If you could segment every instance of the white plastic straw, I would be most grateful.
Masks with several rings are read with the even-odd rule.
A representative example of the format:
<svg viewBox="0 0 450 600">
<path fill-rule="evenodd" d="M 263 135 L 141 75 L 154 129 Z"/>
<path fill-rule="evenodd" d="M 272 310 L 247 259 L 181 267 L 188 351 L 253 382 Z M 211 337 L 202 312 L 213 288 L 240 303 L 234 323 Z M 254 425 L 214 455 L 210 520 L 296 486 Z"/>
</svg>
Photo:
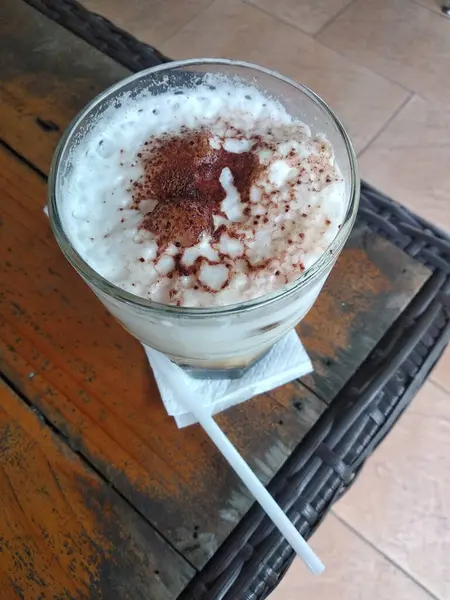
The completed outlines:
<svg viewBox="0 0 450 600">
<path fill-rule="evenodd" d="M 171 379 L 170 384 L 176 391 L 178 399 L 183 402 L 195 416 L 205 431 L 246 486 L 271 519 L 275 525 L 287 540 L 297 554 L 314 574 L 319 574 L 325 569 L 323 564 L 264 486 L 257 477 L 213 419 L 207 410 L 192 396 L 188 390 L 182 388 L 178 381 Z M 164 371 L 164 357 L 157 356 L 157 362 L 161 362 L 161 370 Z"/>
</svg>

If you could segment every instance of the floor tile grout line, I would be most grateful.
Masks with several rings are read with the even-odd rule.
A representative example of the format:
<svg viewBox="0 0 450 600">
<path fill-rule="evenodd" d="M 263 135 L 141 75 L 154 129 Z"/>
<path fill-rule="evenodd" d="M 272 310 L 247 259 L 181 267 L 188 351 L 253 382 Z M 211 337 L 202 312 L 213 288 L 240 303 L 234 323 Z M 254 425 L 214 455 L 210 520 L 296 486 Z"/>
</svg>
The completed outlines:
<svg viewBox="0 0 450 600">
<path fill-rule="evenodd" d="M 301 29 L 295 25 L 271 13 L 265 9 L 253 3 L 252 0 L 239 0 L 243 4 L 249 6 L 283 24 L 293 28 L 294 29 L 305 35 L 311 36 L 311 34 L 307 33 L 305 30 Z"/>
<path fill-rule="evenodd" d="M 427 382 L 433 384 L 436 388 L 450 397 L 450 390 L 435 380 L 431 374 Z"/>
<path fill-rule="evenodd" d="M 315 34 L 309 34 L 292 24 L 279 18 L 255 5 L 249 0 L 240 0 L 240 3 L 255 10 L 264 14 L 275 21 L 303 35 L 339 56 L 351 64 L 394 85 L 410 94 L 417 93 L 413 90 L 410 90 L 397 81 L 385 76 L 357 61 L 336 49 L 328 45 L 321 40 L 315 39 L 325 27 Z M 163 51 L 167 54 L 167 50 L 162 47 L 167 43 L 200 15 L 211 7 L 217 0 L 213 0 L 210 4 L 204 8 L 196 15 L 163 41 L 159 45 Z M 351 2 L 341 11 L 334 16 L 333 21 L 340 15 L 357 0 L 351 0 Z M 331 20 L 325 25 L 328 26 L 332 22 Z M 178 58 L 173 59 L 178 61 Z"/>
<path fill-rule="evenodd" d="M 199 10 L 194 16 L 184 23 L 162 41 L 158 43 L 158 49 L 169 41 L 179 33 L 193 21 L 212 6 L 217 0 L 211 0 L 208 4 Z M 180 60 L 180 57 L 173 57 L 175 58 L 169 57 L 173 60 Z"/>
<path fill-rule="evenodd" d="M 314 37 L 320 43 L 327 48 L 337 53 L 353 63 L 362 67 L 409 92 L 420 94 L 415 90 L 411 90 L 401 83 L 393 79 L 373 68 L 368 66 L 346 53 L 334 48 L 322 40 L 317 38 L 325 31 L 326 27 L 323 27 L 321 31 L 315 34 Z M 416 7 L 423 8 L 429 12 L 439 17 L 445 15 L 441 15 L 419 3 L 414 0 L 411 1 Z M 346 8 L 346 10 L 353 4 L 360 0 L 353 0 Z M 435 103 L 437 102 L 426 97 L 425 100 Z M 444 103 L 439 102 L 439 104 L 446 106 Z M 346 11 L 342 11 L 339 16 L 340 16 Z M 332 21 L 328 24 L 331 25 Z"/>
<path fill-rule="evenodd" d="M 249 0 L 240 0 L 240 2 L 272 18 L 276 21 L 283 24 L 313 40 L 328 50 L 333 52 L 353 65 L 362 69 L 394 85 L 410 94 L 415 94 L 420 95 L 415 90 L 411 90 L 395 80 L 380 73 L 365 65 L 335 48 L 331 47 L 321 40 L 317 38 L 320 34 L 340 16 L 353 4 L 359 0 L 351 0 L 349 4 L 348 4 L 323 26 L 319 31 L 314 34 L 310 34 L 289 22 L 281 19 L 261 8 L 255 5 Z M 424 99 L 431 102 L 431 100 Z"/>
<path fill-rule="evenodd" d="M 325 22 L 325 24 L 320 27 L 318 31 L 313 34 L 314 39 L 315 37 L 319 35 L 329 26 L 343 14 L 350 6 L 354 4 L 358 0 L 351 0 L 333 16 Z"/>
<path fill-rule="evenodd" d="M 435 600 L 443 600 L 435 594 L 420 581 L 403 567 L 368 539 L 360 532 L 332 509 L 331 514 L 344 526 L 379 555 L 389 562 L 392 566 L 404 575 L 432 598 Z"/>
<path fill-rule="evenodd" d="M 267 10 L 258 6 L 251 1 L 253 0 L 240 0 L 241 4 L 248 6 L 257 11 L 262 13 L 280 23 L 308 37 L 313 39 L 314 34 L 309 33 L 290 22 L 275 15 L 271 13 Z"/>
<path fill-rule="evenodd" d="M 315 37 L 313 39 L 327 49 L 332 51 L 348 61 L 352 64 L 361 68 L 380 78 L 385 80 L 403 90 L 409 93 L 415 94 L 417 92 L 406 87 L 401 83 L 393 79 L 366 65 L 353 57 L 350 56 L 344 52 L 337 49 L 331 46 L 324 41 Z"/>
<path fill-rule="evenodd" d="M 374 135 L 369 141 L 357 154 L 359 160 L 362 156 L 364 152 L 369 149 L 372 144 L 376 141 L 392 122 L 400 113 L 402 111 L 415 95 L 414 92 L 409 92 L 409 93 L 403 102 L 398 106 L 387 120 L 382 126 Z"/>
<path fill-rule="evenodd" d="M 412 93 L 425 102 L 436 107 L 442 109 L 440 110 L 450 112 L 448 104 L 442 102 L 434 99 L 427 98 L 426 96 L 422 95 L 422 93 L 417 91 L 413 91 Z"/>
<path fill-rule="evenodd" d="M 263 8 L 255 4 L 253 0 L 239 0 L 243 4 L 249 6 L 254 9 L 277 21 L 278 22 L 288 26 L 294 29 L 300 33 L 309 37 L 313 37 L 315 34 L 308 32 L 289 21 L 268 11 L 266 8 Z"/>
<path fill-rule="evenodd" d="M 348 60 L 352 63 L 364 69 L 410 93 L 415 94 L 423 100 L 432 104 L 440 107 L 444 110 L 448 110 L 448 106 L 446 103 L 439 100 L 433 99 L 425 95 L 420 91 L 414 89 L 410 89 L 403 84 L 387 75 L 367 65 L 350 55 L 330 45 L 323 40 L 316 38 L 323 32 L 321 31 L 314 35 L 314 39 L 326 48 L 332 51 Z M 425 9 L 434 14 L 439 14 L 414 0 L 411 0 L 415 5 Z M 355 2 L 359 0 L 352 0 Z"/>
<path fill-rule="evenodd" d="M 280 17 L 257 5 L 251 0 L 240 0 L 240 2 L 257 10 L 279 22 L 284 24 L 309 37 L 313 39 L 320 33 L 337 18 L 352 4 L 358 0 L 349 0 L 346 6 L 345 6 L 329 19 L 327 20 L 325 24 L 321 26 L 317 32 L 313 33 L 307 31 L 299 27 L 286 19 Z"/>
</svg>

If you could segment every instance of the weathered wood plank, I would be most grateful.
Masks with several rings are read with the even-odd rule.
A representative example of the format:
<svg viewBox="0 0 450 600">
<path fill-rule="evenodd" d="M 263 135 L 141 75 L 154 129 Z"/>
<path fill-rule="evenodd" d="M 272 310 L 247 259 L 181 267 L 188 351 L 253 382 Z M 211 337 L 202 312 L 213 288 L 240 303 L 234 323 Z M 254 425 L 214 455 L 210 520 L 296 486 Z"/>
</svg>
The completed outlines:
<svg viewBox="0 0 450 600">
<path fill-rule="evenodd" d="M 2 219 L 0 252 L 7 257 L 0 276 L 5 283 L 1 310 L 4 320 L 1 329 L 4 346 L 1 353 L 1 367 L 18 387 L 123 494 L 144 513 L 154 526 L 197 566 L 202 566 L 235 525 L 234 519 L 240 518 L 252 504 L 252 499 L 197 426 L 180 432 L 166 414 L 140 344 L 129 336 L 106 311 L 66 261 L 49 233 L 48 221 L 42 211 L 45 197 L 45 183 L 39 176 L 7 151 L 0 149 L 0 193 L 5 200 L 0 210 Z M 264 482 L 270 480 L 324 409 L 326 405 L 296 383 L 289 387 L 258 398 L 221 416 L 219 421 Z M 299 412 L 299 401 L 309 408 Z"/>
<path fill-rule="evenodd" d="M 96 95 L 115 82 L 129 75 L 128 71 L 107 57 L 20 0 L 1 0 L 0 34 L 0 137 L 44 172 L 48 171 L 52 154 L 62 132 L 80 109 Z"/>
<path fill-rule="evenodd" d="M 413 298 L 430 275 L 430 270 L 415 261 L 391 243 L 358 224 L 353 231 L 341 255 L 313 309 L 299 325 L 297 330 L 313 362 L 314 373 L 301 380 L 329 404 L 334 398 Z"/>
<path fill-rule="evenodd" d="M 0 572 L 1 598 L 25 598 L 93 599 L 105 598 L 143 600 L 174 600 L 192 577 L 195 571 L 127 504 L 68 448 L 4 383 L 0 381 Z"/>
</svg>

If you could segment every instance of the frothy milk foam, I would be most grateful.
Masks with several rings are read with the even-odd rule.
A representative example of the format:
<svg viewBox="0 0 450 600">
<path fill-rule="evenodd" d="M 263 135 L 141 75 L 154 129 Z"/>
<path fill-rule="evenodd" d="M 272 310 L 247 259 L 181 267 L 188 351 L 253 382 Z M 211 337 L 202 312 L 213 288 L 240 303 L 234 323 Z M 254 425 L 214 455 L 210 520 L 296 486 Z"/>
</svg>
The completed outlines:
<svg viewBox="0 0 450 600">
<path fill-rule="evenodd" d="M 337 234 L 345 214 L 345 183 L 335 162 L 332 147 L 323 136 L 313 137 L 308 126 L 292 117 L 280 103 L 254 88 L 222 77 L 208 76 L 204 84 L 156 95 L 146 94 L 131 98 L 124 95 L 119 104 L 108 108 L 71 153 L 72 170 L 63 183 L 64 202 L 61 214 L 63 226 L 76 250 L 96 272 L 124 290 L 161 303 L 197 307 L 228 305 L 251 299 L 278 289 L 297 278 L 320 258 Z"/>
</svg>

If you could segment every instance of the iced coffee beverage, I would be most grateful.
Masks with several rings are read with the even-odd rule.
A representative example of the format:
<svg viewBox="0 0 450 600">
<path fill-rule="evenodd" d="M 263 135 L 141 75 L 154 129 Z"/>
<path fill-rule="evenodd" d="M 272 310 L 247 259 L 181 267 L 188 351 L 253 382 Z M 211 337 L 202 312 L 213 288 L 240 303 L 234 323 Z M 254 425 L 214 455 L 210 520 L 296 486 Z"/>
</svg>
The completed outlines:
<svg viewBox="0 0 450 600">
<path fill-rule="evenodd" d="M 67 257 L 115 317 L 138 339 L 171 357 L 179 365 L 198 371 L 242 370 L 252 364 L 304 317 L 316 298 L 354 222 L 359 192 L 355 156 L 344 130 L 326 105 L 310 91 L 262 68 L 225 61 L 184 61 L 145 71 L 108 90 L 81 114 L 62 140 L 53 165 L 50 182 L 50 214 L 55 234 Z"/>
</svg>

